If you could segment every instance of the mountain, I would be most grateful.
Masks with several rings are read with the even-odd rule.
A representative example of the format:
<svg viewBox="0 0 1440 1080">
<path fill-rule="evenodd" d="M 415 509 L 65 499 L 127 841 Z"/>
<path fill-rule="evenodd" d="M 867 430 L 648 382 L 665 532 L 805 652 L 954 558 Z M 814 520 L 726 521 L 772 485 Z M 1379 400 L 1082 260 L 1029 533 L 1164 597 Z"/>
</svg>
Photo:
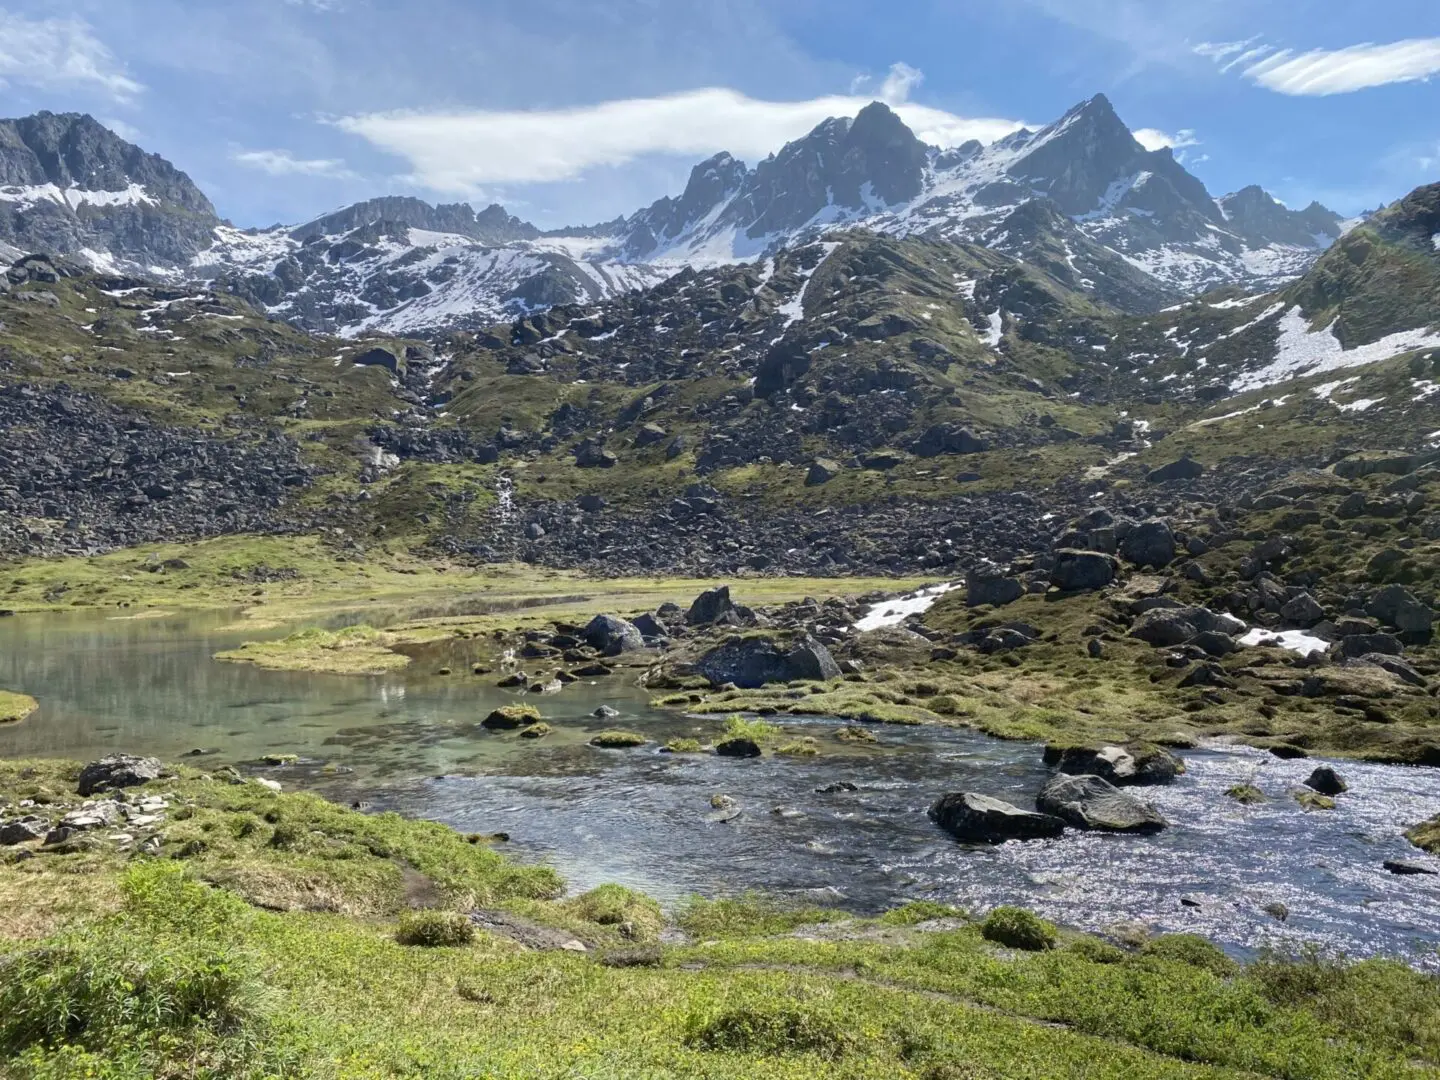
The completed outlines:
<svg viewBox="0 0 1440 1080">
<path fill-rule="evenodd" d="M 1345 230 L 1338 216 L 1317 205 L 1292 212 L 1255 187 L 1215 200 L 1167 149 L 1146 151 L 1101 94 L 1037 132 L 1021 130 L 987 147 L 975 141 L 947 151 L 925 145 L 884 103 L 872 103 L 853 118 L 832 118 L 752 168 L 724 152 L 694 167 L 683 193 L 606 224 L 544 232 L 493 205 L 479 212 L 464 204 L 434 206 L 410 197 L 383 197 L 356 204 L 297 226 L 241 231 L 217 220 L 211 206 L 182 172 L 118 138 L 89 117 L 45 115 L 4 123 L 0 162 L 8 187 L 0 188 L 0 245 L 78 255 L 102 269 L 140 270 L 172 281 L 211 282 L 307 329 L 347 334 L 430 334 L 475 328 L 556 305 L 590 304 L 656 284 L 679 270 L 749 262 L 845 230 L 982 245 L 1036 267 L 1061 286 L 1121 312 L 1153 312 L 1218 285 L 1273 288 L 1297 277 Z"/>
<path fill-rule="evenodd" d="M 22 119 L 0 120 L 0 241 L 21 250 L 81 254 L 101 268 L 168 271 L 187 262 L 209 245 L 219 220 L 212 204 L 187 176 L 157 155 L 147 153 L 125 141 L 87 115 L 42 113 Z"/>
</svg>

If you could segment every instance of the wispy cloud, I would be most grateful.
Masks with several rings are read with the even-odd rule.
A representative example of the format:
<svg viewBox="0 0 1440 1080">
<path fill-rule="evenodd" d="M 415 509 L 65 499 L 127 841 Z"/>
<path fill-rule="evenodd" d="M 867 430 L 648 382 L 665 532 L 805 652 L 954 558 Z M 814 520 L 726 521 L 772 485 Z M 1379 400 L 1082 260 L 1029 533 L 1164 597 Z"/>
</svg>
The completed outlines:
<svg viewBox="0 0 1440 1080">
<path fill-rule="evenodd" d="M 287 150 L 250 150 L 233 152 L 230 158 L 239 164 L 261 171 L 273 176 L 308 176 L 335 179 L 352 179 L 356 176 L 340 159 L 297 159 Z"/>
<path fill-rule="evenodd" d="M 32 19 L 0 9 L 0 86 L 13 82 L 45 89 L 98 87 L 118 102 L 130 101 L 145 89 L 126 73 L 123 66 L 83 20 L 76 18 Z"/>
<path fill-rule="evenodd" d="M 1244 78 L 1273 91 L 1292 96 L 1324 96 L 1354 92 L 1384 85 L 1426 80 L 1440 73 L 1440 38 L 1417 38 L 1386 44 L 1366 43 L 1333 50 L 1317 49 L 1301 53 L 1258 43 L 1256 39 L 1241 42 L 1203 43 L 1194 48 L 1195 53 L 1213 59 L 1223 73 L 1238 70 Z"/>
<path fill-rule="evenodd" d="M 1200 141 L 1193 129 L 1181 129 L 1172 134 L 1156 128 L 1145 128 L 1134 131 L 1135 139 L 1146 149 L 1152 151 L 1164 148 L 1181 149 L 1198 145 Z"/>
<path fill-rule="evenodd" d="M 623 165 L 650 154 L 702 155 L 727 150 L 749 160 L 761 159 L 830 116 L 855 116 L 873 97 L 851 93 L 790 102 L 760 101 L 729 89 L 709 88 L 665 96 L 610 101 L 576 108 L 538 111 L 394 112 L 350 116 L 334 121 L 337 126 L 411 162 L 413 182 L 436 191 L 473 195 L 484 186 L 574 180 L 597 167 Z M 924 76 L 918 70 L 897 63 L 874 95 L 886 100 L 924 142 L 948 148 L 974 138 L 992 142 L 1024 125 L 1008 119 L 966 117 L 907 101 Z"/>
</svg>

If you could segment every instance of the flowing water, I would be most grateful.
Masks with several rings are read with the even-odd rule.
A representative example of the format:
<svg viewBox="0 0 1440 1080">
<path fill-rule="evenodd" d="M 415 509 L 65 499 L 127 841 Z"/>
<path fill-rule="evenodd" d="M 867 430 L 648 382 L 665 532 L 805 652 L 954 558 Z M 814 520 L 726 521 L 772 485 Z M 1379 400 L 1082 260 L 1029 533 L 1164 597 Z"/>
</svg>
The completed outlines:
<svg viewBox="0 0 1440 1080">
<path fill-rule="evenodd" d="M 212 751 L 197 764 L 232 763 L 287 784 L 447 823 L 466 831 L 509 833 L 513 855 L 555 864 L 577 889 L 619 880 L 673 903 L 688 893 L 718 894 L 763 888 L 870 912 L 910 899 L 933 899 L 975 909 L 1017 902 L 1070 925 L 1099 929 L 1124 921 L 1206 934 L 1243 954 L 1264 946 L 1313 944 L 1352 955 L 1392 954 L 1440 970 L 1440 878 L 1392 876 L 1381 868 L 1387 858 L 1440 866 L 1404 841 L 1404 828 L 1440 812 L 1440 770 L 1339 763 L 1352 789 L 1333 812 L 1305 813 L 1289 796 L 1317 762 L 1277 760 L 1244 748 L 1214 747 L 1184 754 L 1189 771 L 1172 786 L 1141 791 L 1175 824 L 1150 838 L 1070 833 L 1060 840 L 985 848 L 957 844 L 928 821 L 924 810 L 939 793 L 973 789 L 1027 806 L 1045 780 L 1038 747 L 942 728 L 873 728 L 881 742 L 855 749 L 832 738 L 839 722 L 786 723 L 787 730 L 818 737 L 822 758 L 747 761 L 657 753 L 657 746 L 674 736 L 714 737 L 720 723 L 650 710 L 645 693 L 620 676 L 534 699 L 556 730 L 539 743 L 488 733 L 477 724 L 490 709 L 517 699 L 469 672 L 471 657 L 463 643 L 426 652 L 404 674 L 362 678 L 268 672 L 211 660 L 213 652 L 259 634 L 234 629 L 233 616 L 187 615 L 133 621 L 87 615 L 0 618 L 0 685 L 39 697 L 42 709 L 22 724 L 0 730 L 0 757 L 59 756 L 86 760 L 119 750 L 181 760 L 192 750 Z M 637 730 L 653 741 L 643 749 L 610 752 L 588 746 L 590 736 L 608 726 Z M 1237 782 L 1253 782 L 1273 797 L 1263 807 L 1241 808 L 1222 794 Z M 707 820 L 716 793 L 735 798 L 744 813 L 729 824 Z M 298 753 L 301 765 L 265 771 L 256 762 L 265 753 Z M 1262 910 L 1278 901 L 1290 910 L 1283 924 Z M 588 715 L 603 703 L 621 714 L 603 722 Z M 856 792 L 821 793 L 837 781 L 856 785 Z M 437 676 L 442 664 L 467 674 Z"/>
</svg>

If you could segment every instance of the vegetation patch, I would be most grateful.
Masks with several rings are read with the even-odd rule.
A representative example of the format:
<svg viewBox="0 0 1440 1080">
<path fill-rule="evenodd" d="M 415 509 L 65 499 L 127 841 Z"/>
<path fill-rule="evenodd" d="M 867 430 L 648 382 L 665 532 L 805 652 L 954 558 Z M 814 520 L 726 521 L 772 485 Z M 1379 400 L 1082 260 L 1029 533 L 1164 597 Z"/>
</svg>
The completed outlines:
<svg viewBox="0 0 1440 1080">
<path fill-rule="evenodd" d="M 246 643 L 236 649 L 215 653 L 216 660 L 247 663 L 270 670 L 299 671 L 348 675 L 375 675 L 401 670 L 410 663 L 410 657 L 392 650 L 398 640 L 395 635 L 363 625 L 335 631 L 313 628 L 304 630 L 275 641 Z"/>
<path fill-rule="evenodd" d="M 633 748 L 645 745 L 648 741 L 645 736 L 635 732 L 618 730 L 600 732 L 589 740 L 590 745 L 600 748 L 609 749 L 622 749 Z"/>
<path fill-rule="evenodd" d="M 25 719 L 39 708 L 38 703 L 34 698 L 15 692 L 0 690 L 0 724 L 15 723 Z"/>
<path fill-rule="evenodd" d="M 395 933 L 396 941 L 403 945 L 426 947 L 456 947 L 470 944 L 475 938 L 475 925 L 466 915 L 456 912 L 429 910 L 420 910 L 401 914 Z"/>
<path fill-rule="evenodd" d="M 1042 951 L 1054 948 L 1057 941 L 1057 933 L 1055 927 L 1027 910 L 1008 906 L 1001 906 L 992 910 L 980 925 L 981 934 L 985 939 L 1007 947 L 1030 951 Z"/>
</svg>

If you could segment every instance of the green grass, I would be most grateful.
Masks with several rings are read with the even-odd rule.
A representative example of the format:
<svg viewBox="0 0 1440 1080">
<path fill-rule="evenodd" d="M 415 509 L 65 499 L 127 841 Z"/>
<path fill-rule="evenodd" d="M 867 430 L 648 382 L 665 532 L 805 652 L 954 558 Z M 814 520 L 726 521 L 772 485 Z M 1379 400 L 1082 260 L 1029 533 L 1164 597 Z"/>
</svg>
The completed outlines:
<svg viewBox="0 0 1440 1080">
<path fill-rule="evenodd" d="M 216 653 L 216 660 L 253 664 L 264 669 L 354 675 L 373 675 L 401 670 L 410 663 L 410 657 L 393 650 L 391 646 L 397 643 L 397 637 L 361 624 L 334 632 L 313 627 L 274 641 L 248 642 L 237 648 Z"/>
<path fill-rule="evenodd" d="M 590 745 L 600 748 L 609 749 L 623 749 L 634 748 L 645 745 L 648 740 L 643 735 L 634 732 L 617 730 L 610 730 L 599 733 L 590 739 Z"/>
<path fill-rule="evenodd" d="M 26 695 L 10 691 L 0 690 L 0 724 L 14 723 L 23 720 L 39 708 L 38 702 L 33 698 Z"/>
</svg>

